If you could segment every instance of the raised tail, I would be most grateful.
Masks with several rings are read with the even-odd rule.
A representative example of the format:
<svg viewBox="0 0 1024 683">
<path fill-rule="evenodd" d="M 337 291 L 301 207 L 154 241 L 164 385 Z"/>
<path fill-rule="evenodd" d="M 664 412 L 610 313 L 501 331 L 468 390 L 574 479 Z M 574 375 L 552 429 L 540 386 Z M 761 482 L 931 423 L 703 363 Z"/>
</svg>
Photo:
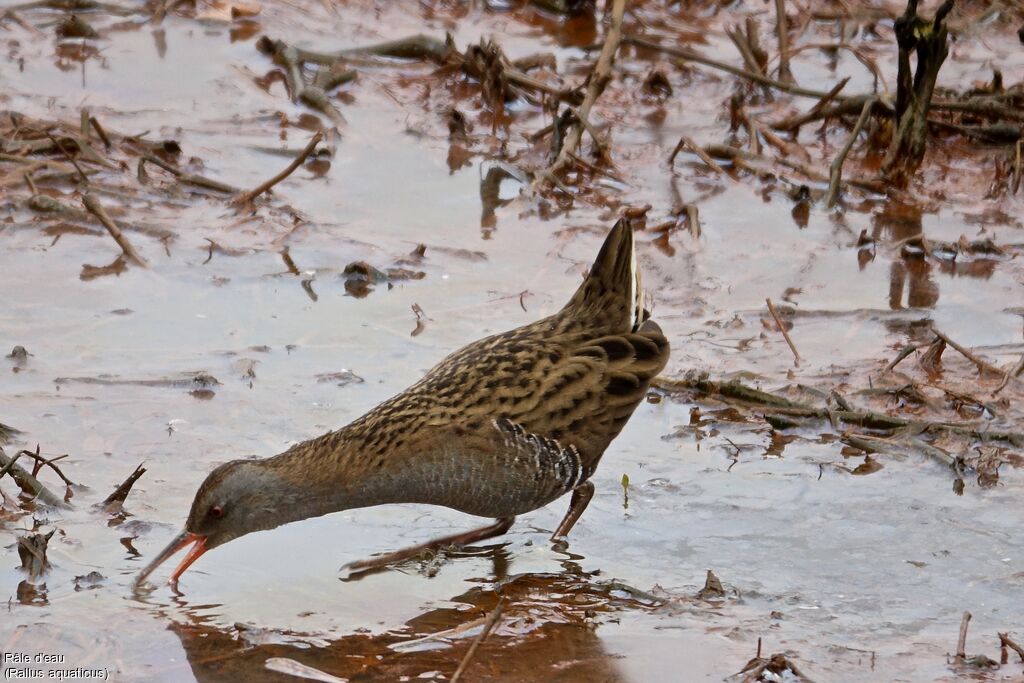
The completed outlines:
<svg viewBox="0 0 1024 683">
<path fill-rule="evenodd" d="M 596 332 L 608 334 L 636 331 L 645 319 L 640 274 L 636 261 L 633 232 L 627 221 L 621 218 L 609 233 L 587 277 L 563 310 L 573 316 L 577 321 L 584 322 Z"/>
</svg>

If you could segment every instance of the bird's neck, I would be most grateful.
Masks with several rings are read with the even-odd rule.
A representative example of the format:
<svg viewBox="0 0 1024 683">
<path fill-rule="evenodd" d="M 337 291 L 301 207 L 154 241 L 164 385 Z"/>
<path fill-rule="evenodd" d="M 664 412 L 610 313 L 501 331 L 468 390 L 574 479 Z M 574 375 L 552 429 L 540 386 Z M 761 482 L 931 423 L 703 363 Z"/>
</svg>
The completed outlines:
<svg viewBox="0 0 1024 683">
<path fill-rule="evenodd" d="M 348 427 L 296 445 L 283 453 L 259 462 L 268 475 L 265 480 L 266 494 L 279 505 L 282 524 L 350 509 L 392 502 L 393 496 L 387 474 L 379 472 L 379 468 L 368 468 L 359 446 L 359 440 L 345 433 Z"/>
</svg>

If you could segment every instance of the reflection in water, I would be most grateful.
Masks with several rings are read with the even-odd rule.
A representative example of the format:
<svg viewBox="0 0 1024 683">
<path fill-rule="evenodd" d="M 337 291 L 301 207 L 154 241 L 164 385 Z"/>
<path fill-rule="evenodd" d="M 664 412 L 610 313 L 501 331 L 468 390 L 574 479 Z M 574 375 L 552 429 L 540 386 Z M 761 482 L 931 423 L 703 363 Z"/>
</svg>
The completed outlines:
<svg viewBox="0 0 1024 683">
<path fill-rule="evenodd" d="M 489 164 L 481 179 L 480 186 L 480 195 L 482 207 L 481 224 L 481 234 L 484 239 L 489 239 L 497 223 L 496 210 L 510 202 L 518 194 L 518 189 L 507 198 L 502 198 L 501 193 L 502 182 L 507 179 L 513 179 L 525 184 L 526 179 L 519 176 L 510 166 L 497 162 Z"/>
<path fill-rule="evenodd" d="M 939 297 L 938 287 L 930 276 L 932 268 L 924 258 L 906 258 L 892 261 L 890 269 L 889 305 L 892 310 L 896 310 L 904 308 L 902 303 L 905 285 L 907 290 L 907 307 L 914 308 L 932 308 L 937 304 Z"/>
<path fill-rule="evenodd" d="M 939 290 L 931 276 L 932 267 L 922 255 L 904 253 L 903 259 L 893 261 L 890 270 L 889 307 L 893 310 L 903 309 L 904 290 L 908 291 L 906 307 L 915 308 L 933 308 L 939 301 Z M 873 236 L 876 241 L 902 242 L 923 235 L 922 214 L 920 207 L 892 201 L 886 204 L 881 211 L 873 215 Z"/>
<path fill-rule="evenodd" d="M 601 616 L 622 609 L 649 609 L 661 604 L 659 600 L 620 584 L 596 581 L 569 558 L 562 563 L 566 570 L 557 574 L 537 573 L 469 580 L 483 583 L 445 602 L 454 606 L 430 609 L 407 621 L 403 627 L 376 634 L 354 632 L 331 640 L 323 635 L 268 630 L 237 624 L 233 626 L 214 625 L 209 614 L 198 616 L 199 607 L 189 607 L 183 599 L 176 599 L 175 619 L 168 628 L 180 638 L 193 676 L 202 683 L 296 680 L 265 669 L 267 658 L 283 657 L 351 681 L 416 679 L 434 672 L 450 678 L 500 599 L 503 603 L 502 617 L 486 641 L 478 648 L 466 672 L 467 680 L 564 681 L 586 680 L 608 682 L 624 681 L 613 656 L 606 652 L 595 628 Z M 503 548 L 494 555 L 497 566 L 508 560 Z M 178 681 L 181 671 L 166 671 L 161 674 Z"/>
</svg>

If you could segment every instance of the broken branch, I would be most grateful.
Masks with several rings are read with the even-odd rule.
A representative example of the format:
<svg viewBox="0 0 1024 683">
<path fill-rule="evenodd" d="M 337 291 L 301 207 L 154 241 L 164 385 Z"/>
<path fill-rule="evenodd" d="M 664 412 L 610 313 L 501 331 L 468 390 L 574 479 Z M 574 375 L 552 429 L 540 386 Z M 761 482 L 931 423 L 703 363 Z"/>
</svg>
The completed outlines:
<svg viewBox="0 0 1024 683">
<path fill-rule="evenodd" d="M 285 169 L 276 175 L 250 191 L 238 195 L 231 203 L 237 205 L 245 205 L 251 203 L 254 199 L 285 179 L 297 169 L 315 149 L 323 137 L 323 132 L 319 131 L 314 134 L 305 147 Z"/>
<path fill-rule="evenodd" d="M 935 335 L 976 365 L 980 372 L 988 372 L 995 375 L 1005 376 L 1004 372 L 976 355 L 965 347 L 961 345 L 933 326 L 932 330 Z"/>
<path fill-rule="evenodd" d="M 120 484 L 103 502 L 103 506 L 108 508 L 115 505 L 119 506 L 123 504 L 135 483 L 147 470 L 140 464 L 128 477 L 125 481 Z"/>
</svg>

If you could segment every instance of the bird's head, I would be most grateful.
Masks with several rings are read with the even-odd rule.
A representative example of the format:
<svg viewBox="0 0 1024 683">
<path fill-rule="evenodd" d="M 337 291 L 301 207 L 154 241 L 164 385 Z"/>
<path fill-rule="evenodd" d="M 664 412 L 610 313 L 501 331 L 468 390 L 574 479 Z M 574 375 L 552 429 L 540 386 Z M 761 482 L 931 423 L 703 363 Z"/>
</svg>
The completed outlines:
<svg viewBox="0 0 1024 683">
<path fill-rule="evenodd" d="M 157 568 L 181 549 L 192 546 L 171 575 L 171 583 L 176 582 L 189 566 L 207 551 L 249 533 L 273 528 L 288 521 L 288 501 L 281 498 L 286 489 L 280 477 L 264 465 L 265 461 L 247 460 L 235 460 L 219 466 L 209 474 L 197 492 L 183 531 L 140 573 L 135 582 L 136 588 Z"/>
</svg>

